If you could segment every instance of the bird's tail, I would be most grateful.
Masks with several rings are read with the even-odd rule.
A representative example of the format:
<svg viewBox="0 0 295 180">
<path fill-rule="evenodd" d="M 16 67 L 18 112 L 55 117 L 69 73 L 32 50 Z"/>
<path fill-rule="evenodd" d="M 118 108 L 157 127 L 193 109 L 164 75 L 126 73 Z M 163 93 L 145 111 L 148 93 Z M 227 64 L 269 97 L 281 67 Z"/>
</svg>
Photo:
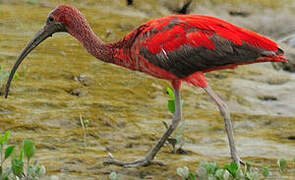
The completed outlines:
<svg viewBox="0 0 295 180">
<path fill-rule="evenodd" d="M 263 56 L 257 59 L 260 61 L 264 61 L 277 62 L 285 62 L 289 61 L 287 59 L 284 55 L 284 51 L 282 49 L 278 48 L 278 50 L 276 52 L 272 51 L 264 51 L 261 53 Z"/>
<path fill-rule="evenodd" d="M 279 55 L 270 57 L 272 60 L 270 61 L 277 62 L 287 62 L 288 61 L 286 57 L 282 55 Z"/>
</svg>

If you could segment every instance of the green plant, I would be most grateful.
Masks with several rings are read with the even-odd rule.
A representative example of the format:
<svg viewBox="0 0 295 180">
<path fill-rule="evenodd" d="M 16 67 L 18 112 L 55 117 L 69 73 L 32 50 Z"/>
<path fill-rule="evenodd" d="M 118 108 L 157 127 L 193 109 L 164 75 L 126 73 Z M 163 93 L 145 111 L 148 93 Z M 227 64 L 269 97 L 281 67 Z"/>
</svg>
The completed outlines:
<svg viewBox="0 0 295 180">
<path fill-rule="evenodd" d="M 225 170 L 219 168 L 219 166 L 214 162 L 201 162 L 196 172 L 197 176 L 198 174 L 199 179 L 203 180 L 208 179 L 224 179 L 223 177 L 225 173 Z"/>
<path fill-rule="evenodd" d="M 224 166 L 224 170 L 227 170 L 234 179 L 238 179 L 244 176 L 244 172 L 237 166 L 239 165 L 233 162 L 231 164 L 227 164 Z M 251 177 L 252 177 L 252 173 L 250 173 L 251 171 L 250 166 L 247 166 L 246 164 L 246 168 L 245 173 L 248 173 L 248 176 Z"/>
<path fill-rule="evenodd" d="M 9 157 L 12 153 L 15 147 L 16 146 L 10 146 L 6 147 L 6 148 L 4 147 L 8 145 L 7 144 L 10 134 L 10 131 L 6 131 L 3 136 L 1 134 L 0 139 L 0 160 L 1 164 L 0 165 L 0 175 L 1 179 L 5 179 L 10 173 L 11 170 L 9 169 L 5 169 L 7 170 L 3 171 L 4 169 L 3 167 L 4 163 Z"/>
<path fill-rule="evenodd" d="M 167 93 L 170 97 L 170 99 L 168 101 L 168 110 L 173 114 L 175 111 L 175 96 L 173 90 L 171 88 L 167 87 Z M 183 105 L 183 100 L 181 100 L 181 105 Z"/>
<path fill-rule="evenodd" d="M 7 146 L 7 143 L 10 135 L 10 131 L 6 131 L 3 136 L 0 136 L 0 158 L 1 156 L 0 178 L 1 180 L 16 179 L 31 179 L 33 180 L 38 179 L 44 175 L 46 171 L 44 166 L 39 166 L 37 160 L 32 164 L 31 165 L 30 161 L 33 157 L 35 153 L 35 146 L 33 141 L 27 139 L 23 140 L 22 145 L 19 151 L 19 155 L 17 156 L 14 150 L 16 146 Z M 4 167 L 4 163 L 10 156 L 11 158 L 11 165 L 9 166 L 5 169 Z M 27 160 L 26 166 L 23 159 L 23 156 L 25 156 Z M 4 155 L 3 153 L 4 150 Z"/>
<path fill-rule="evenodd" d="M 261 170 L 261 174 L 258 174 L 258 173 L 257 169 L 252 169 L 250 165 L 246 162 L 245 168 L 241 168 L 235 163 L 226 164 L 223 168 L 219 166 L 214 162 L 201 162 L 199 166 L 196 171 L 196 174 L 192 173 L 187 167 L 181 168 L 177 168 L 177 175 L 179 175 L 182 179 L 183 180 L 192 180 L 196 179 L 201 180 L 254 180 L 268 177 L 271 173 L 268 168 L 264 168 Z"/>
<path fill-rule="evenodd" d="M 281 172 L 285 171 L 287 168 L 287 161 L 284 159 L 279 159 L 277 162 L 279 168 Z"/>
<path fill-rule="evenodd" d="M 262 174 L 264 177 L 265 178 L 266 178 L 271 175 L 270 171 L 268 167 L 263 167 L 261 170 Z"/>
<path fill-rule="evenodd" d="M 177 173 L 182 179 L 183 180 L 196 180 L 196 176 L 190 171 L 188 167 L 184 166 L 183 168 L 177 168 Z"/>
<path fill-rule="evenodd" d="M 81 114 L 80 115 L 80 122 L 82 127 L 83 135 L 83 139 L 84 147 L 88 146 L 87 145 L 87 129 L 89 122 L 89 120 L 84 120 Z"/>
<path fill-rule="evenodd" d="M 120 175 L 115 172 L 111 172 L 109 175 L 109 179 L 112 180 L 120 180 L 121 179 Z"/>
<path fill-rule="evenodd" d="M 171 99 L 169 100 L 168 101 L 168 108 L 171 113 L 174 113 L 175 111 L 175 98 L 174 93 L 172 89 L 168 87 L 167 90 L 167 92 Z"/>
</svg>

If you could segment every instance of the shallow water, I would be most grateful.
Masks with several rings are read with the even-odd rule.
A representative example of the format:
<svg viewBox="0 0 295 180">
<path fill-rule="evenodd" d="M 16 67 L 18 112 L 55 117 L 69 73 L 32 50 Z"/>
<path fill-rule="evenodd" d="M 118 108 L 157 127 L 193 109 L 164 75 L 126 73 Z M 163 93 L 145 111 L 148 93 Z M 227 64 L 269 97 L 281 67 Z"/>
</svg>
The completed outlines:
<svg viewBox="0 0 295 180">
<path fill-rule="evenodd" d="M 166 87 L 170 86 L 168 82 L 98 61 L 87 53 L 78 41 L 66 34 L 57 34 L 42 44 L 29 55 L 18 70 L 20 77 L 12 82 L 9 99 L 0 98 L 0 131 L 12 130 L 12 143 L 20 144 L 23 138 L 32 138 L 36 142 L 38 159 L 46 166 L 49 175 L 56 175 L 65 179 L 106 179 L 110 171 L 116 171 L 126 179 L 136 179 L 152 177 L 154 179 L 176 179 L 176 169 L 187 164 L 193 171 L 201 161 L 217 161 L 220 165 L 230 161 L 228 147 L 222 119 L 214 103 L 199 89 L 187 86 L 183 89 L 185 129 L 183 135 L 186 142 L 184 149 L 189 153 L 184 155 L 170 153 L 171 149 L 167 144 L 155 158 L 166 163 L 164 167 L 153 166 L 129 169 L 112 166 L 105 166 L 101 164 L 107 155 L 106 148 L 118 159 L 132 160 L 142 157 L 165 130 L 162 121 L 169 122 L 172 116 L 167 109 L 167 101 L 169 97 L 165 94 Z M 285 72 L 276 72 L 268 65 L 253 65 L 241 67 L 235 71 L 229 70 L 207 74 L 212 87 L 228 102 L 231 110 L 238 150 L 242 158 L 260 167 L 267 164 L 274 168 L 277 160 L 281 158 L 292 159 L 295 155 L 295 142 L 287 138 L 295 135 L 295 107 L 294 102 L 295 76 Z M 152 5 L 137 4 L 137 10 L 131 7 L 126 7 L 124 2 L 102 1 L 41 1 L 33 4 L 22 1 L 3 1 L 0 5 L 0 63 L 6 72 L 12 67 L 19 52 L 44 23 L 49 12 L 59 3 L 70 3 L 79 8 L 86 17 L 94 30 L 104 41 L 119 40 L 122 36 L 141 23 L 151 18 L 169 14 L 167 10 L 155 5 L 155 1 L 150 0 Z M 83 137 L 80 122 L 80 115 L 91 122 L 87 130 L 87 147 L 83 148 Z M 295 176 L 295 166 L 291 163 L 288 172 L 281 178 L 290 179 Z M 267 100 L 269 96 L 275 96 L 276 100 Z"/>
</svg>

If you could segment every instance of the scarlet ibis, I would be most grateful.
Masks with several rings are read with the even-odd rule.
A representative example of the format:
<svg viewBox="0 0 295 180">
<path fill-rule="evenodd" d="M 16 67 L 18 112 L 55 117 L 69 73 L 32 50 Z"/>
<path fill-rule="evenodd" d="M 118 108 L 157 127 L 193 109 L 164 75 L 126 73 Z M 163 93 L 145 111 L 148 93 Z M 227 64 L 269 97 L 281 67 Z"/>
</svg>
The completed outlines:
<svg viewBox="0 0 295 180">
<path fill-rule="evenodd" d="M 226 131 L 228 138 L 232 160 L 237 163 L 240 163 L 233 137 L 233 132 L 228 107 L 210 87 L 204 77 L 204 73 L 216 70 L 230 68 L 234 68 L 239 65 L 263 62 L 278 62 L 287 61 L 277 44 L 263 36 L 249 30 L 238 27 L 220 19 L 213 17 L 202 15 L 173 15 L 151 20 L 137 27 L 118 42 L 106 43 L 99 39 L 92 30 L 87 21 L 79 11 L 74 7 L 67 5 L 61 5 L 49 13 L 46 23 L 27 45 L 23 50 L 17 59 L 12 69 L 6 85 L 5 96 L 7 98 L 11 81 L 16 70 L 26 56 L 45 39 L 52 36 L 55 32 L 67 32 L 81 42 L 88 52 L 98 59 L 108 63 L 112 63 L 133 70 L 140 71 L 158 78 L 165 79 L 171 81 L 175 95 L 175 112 L 172 121 L 167 130 L 147 154 L 144 158 L 131 162 L 123 162 L 110 158 L 107 163 L 128 167 L 147 165 L 152 163 L 155 156 L 182 119 L 181 100 L 180 90 L 183 81 L 194 86 L 202 88 L 207 92 L 217 105 L 224 119 Z"/>
</svg>

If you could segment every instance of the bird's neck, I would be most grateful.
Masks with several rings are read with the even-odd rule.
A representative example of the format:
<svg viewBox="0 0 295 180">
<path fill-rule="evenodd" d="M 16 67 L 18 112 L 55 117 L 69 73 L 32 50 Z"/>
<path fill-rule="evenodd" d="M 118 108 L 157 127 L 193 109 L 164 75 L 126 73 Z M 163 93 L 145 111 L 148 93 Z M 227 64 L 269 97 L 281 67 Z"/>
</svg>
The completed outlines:
<svg viewBox="0 0 295 180">
<path fill-rule="evenodd" d="M 102 61 L 107 62 L 113 63 L 113 58 L 114 50 L 111 43 L 105 43 L 97 37 L 93 31 L 90 27 L 87 22 L 84 24 L 76 24 L 72 25 L 77 27 L 68 28 L 68 32 L 78 40 L 80 41 L 90 54 Z"/>
</svg>

